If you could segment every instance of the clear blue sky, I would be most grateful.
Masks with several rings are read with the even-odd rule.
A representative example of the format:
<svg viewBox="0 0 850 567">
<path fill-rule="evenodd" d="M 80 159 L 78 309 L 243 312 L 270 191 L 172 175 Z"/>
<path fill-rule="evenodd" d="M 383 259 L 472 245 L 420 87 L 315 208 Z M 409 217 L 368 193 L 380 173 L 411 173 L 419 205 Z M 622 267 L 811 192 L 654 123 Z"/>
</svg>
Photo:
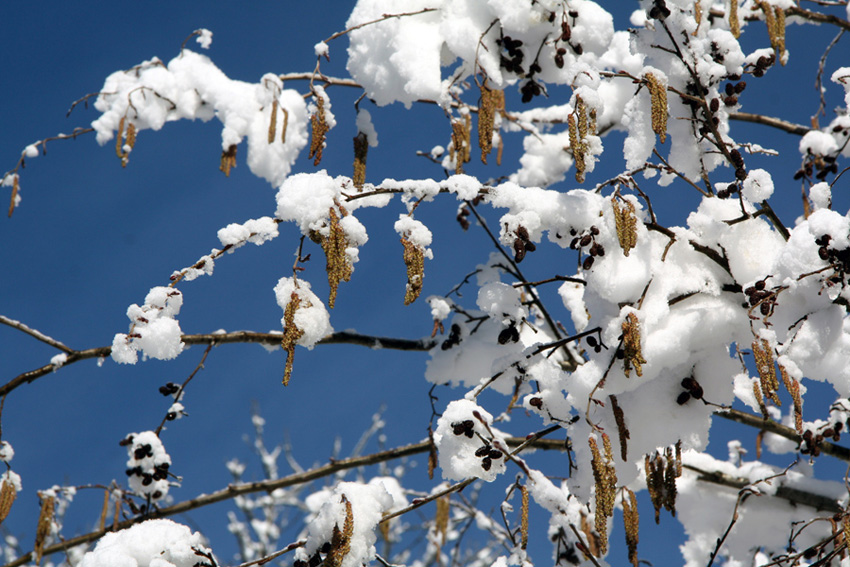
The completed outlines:
<svg viewBox="0 0 850 567">
<path fill-rule="evenodd" d="M 127 332 L 126 306 L 143 301 L 147 291 L 219 244 L 214 233 L 226 224 L 274 214 L 274 188 L 249 174 L 242 152 L 229 179 L 219 172 L 220 130 L 217 122 L 168 124 L 160 133 L 143 132 L 125 170 L 110 146 L 99 148 L 92 135 L 48 144 L 48 154 L 28 161 L 21 179 L 23 202 L 12 219 L 0 218 L 0 311 L 78 349 L 110 344 L 115 332 Z M 143 3 L 5 3 L 0 10 L 5 29 L 0 36 L 0 172 L 12 168 L 24 145 L 89 123 L 97 113 L 78 107 L 69 119 L 64 116 L 72 101 L 100 89 L 107 74 L 157 56 L 166 61 L 177 55 L 184 38 L 201 26 L 214 32 L 210 57 L 230 77 L 256 82 L 265 72 L 287 73 L 313 70 L 313 45 L 344 27 L 352 2 L 154 2 Z M 268 354 L 256 345 L 230 345 L 215 349 L 184 399 L 190 418 L 172 424 L 162 437 L 185 486 L 171 491 L 177 501 L 221 488 L 230 479 L 223 462 L 234 457 L 254 463 L 243 435 L 251 433 L 250 410 L 255 403 L 267 421 L 266 442 L 274 446 L 288 430 L 296 457 L 304 466 L 326 461 L 338 436 L 345 456 L 384 403 L 388 447 L 423 439 L 430 414 L 424 371 L 425 355 L 336 346 L 297 351 L 292 384 L 282 388 L 283 352 Z M 198 362 L 204 349 L 195 346 L 170 363 L 151 361 L 128 367 L 90 361 L 76 364 L 9 394 L 2 416 L 2 435 L 17 449 L 12 468 L 23 477 L 24 491 L 4 527 L 31 550 L 37 509 L 34 491 L 57 484 L 124 483 L 125 452 L 117 443 L 126 433 L 156 428 L 169 403 L 156 390 L 167 381 L 182 382 Z M 289 275 L 298 241 L 296 228 L 284 225 L 280 238 L 259 248 L 250 245 L 216 262 L 215 275 L 182 284 L 184 307 L 179 318 L 184 333 L 279 329 L 282 314 L 271 291 L 280 276 Z M 342 285 L 332 319 L 335 329 L 416 339 L 431 332 L 429 310 L 422 299 L 410 307 L 403 307 L 405 272 L 392 222 L 404 208 L 396 202 L 382 212 L 364 212 L 360 217 L 371 233 L 351 283 Z M 370 152 L 367 179 L 442 177 L 442 170 L 413 153 L 448 143 L 449 128 L 438 108 L 377 109 L 369 103 L 381 144 Z M 419 209 L 417 216 L 435 231 L 434 261 L 427 263 L 424 296 L 445 293 L 488 256 L 488 244 L 481 230 L 463 233 L 454 221 L 456 203 L 445 200 Z M 791 29 L 788 45 L 793 59 L 788 68 L 771 71 L 785 76 L 782 93 L 764 91 L 770 105 L 762 111 L 804 124 L 815 110 L 814 63 L 834 32 L 821 28 L 804 40 Z M 799 165 L 795 138 L 741 125 L 755 143 L 787 150 L 780 166 L 767 165 L 783 183 L 772 203 L 790 224 L 799 208 L 799 186 L 789 178 Z M 333 175 L 351 175 L 351 139 L 356 133 L 349 109 L 358 93 L 330 90 L 339 125 L 331 134 L 322 165 Z M 11 329 L 0 327 L 0 367 L 3 381 L 46 363 L 56 351 Z M 204 531 L 224 564 L 232 564 L 233 540 L 224 528 L 227 503 L 178 519 Z M 67 521 L 66 536 L 88 531 L 98 516 L 102 492 L 80 492 Z M 681 206 L 690 207 L 695 197 L 683 186 L 658 191 L 655 203 L 667 224 L 682 223 Z M 574 258 L 561 252 L 547 257 L 537 253 L 525 267 L 530 278 L 571 273 Z M 327 294 L 321 250 L 314 246 L 306 275 L 322 298 Z M 680 557 L 667 539 L 657 552 L 644 545 L 641 554 L 657 565 L 679 565 Z M 610 163 L 587 180 L 590 184 L 618 174 L 623 165 L 614 142 L 604 157 Z M 322 65 L 326 74 L 344 74 L 345 38 L 331 44 L 331 63 Z M 849 52 L 844 43 L 831 54 L 826 77 Z M 569 320 L 551 289 L 548 298 L 560 319 Z M 667 517 L 657 535 L 680 528 Z M 302 158 L 294 171 L 314 171 L 313 164 Z M 547 562 L 549 550 L 537 551 L 536 561 Z M 444 402 L 460 392 L 438 391 Z M 9 190 L 3 190 L 0 199 L 4 212 Z M 829 109 L 839 103 L 832 88 Z M 617 26 L 626 24 L 627 13 L 620 13 Z M 410 478 L 425 476 L 422 465 Z M 753 36 L 766 45 L 766 34 Z M 481 176 L 507 174 L 491 170 Z"/>
</svg>

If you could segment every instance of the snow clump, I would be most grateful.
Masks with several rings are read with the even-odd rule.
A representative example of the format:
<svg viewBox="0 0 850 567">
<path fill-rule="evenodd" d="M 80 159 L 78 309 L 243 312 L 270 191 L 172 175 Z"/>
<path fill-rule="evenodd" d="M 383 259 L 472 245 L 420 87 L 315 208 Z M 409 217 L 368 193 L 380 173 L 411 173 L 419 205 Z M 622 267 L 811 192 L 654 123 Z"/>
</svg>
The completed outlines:
<svg viewBox="0 0 850 567">
<path fill-rule="evenodd" d="M 94 550 L 86 553 L 78 567 L 188 567 L 212 565 L 214 560 L 212 553 L 205 545 L 205 540 L 201 534 L 192 531 L 186 526 L 167 519 L 157 519 L 146 521 L 121 531 L 107 534 L 99 540 Z"/>
</svg>

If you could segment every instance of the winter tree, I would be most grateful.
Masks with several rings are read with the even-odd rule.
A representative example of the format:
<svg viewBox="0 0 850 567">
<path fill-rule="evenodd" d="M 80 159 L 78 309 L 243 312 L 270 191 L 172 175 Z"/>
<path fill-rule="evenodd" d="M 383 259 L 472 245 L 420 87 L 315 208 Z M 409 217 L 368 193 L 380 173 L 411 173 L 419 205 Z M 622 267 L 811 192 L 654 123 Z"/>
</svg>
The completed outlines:
<svg viewBox="0 0 850 567">
<path fill-rule="evenodd" d="M 10 207 L 4 224 L 2 338 L 0 522 L 4 565 L 164 566 L 283 565 L 314 567 L 573 564 L 850 565 L 847 450 L 840 442 L 850 419 L 850 226 L 844 161 L 850 154 L 850 76 L 844 32 L 850 30 L 847 0 L 657 0 L 612 7 L 588 0 L 359 0 L 349 15 L 310 4 L 282 20 L 258 11 L 239 59 L 217 64 L 216 50 L 239 19 L 227 11 L 217 15 L 223 31 L 189 27 L 152 45 L 170 56 L 126 56 L 145 17 L 167 30 L 191 20 L 178 10 L 167 24 L 155 13 L 101 34 L 116 46 L 110 71 L 74 67 L 101 80 L 73 93 L 51 76 L 53 95 L 72 102 L 68 131 L 39 102 L 20 117 L 50 131 L 3 128 L 10 168 L 0 182 Z M 274 51 L 296 33 L 302 51 Z M 12 77 L 9 90 L 26 91 L 24 77 Z M 68 45 L 58 57 L 79 58 Z"/>
</svg>

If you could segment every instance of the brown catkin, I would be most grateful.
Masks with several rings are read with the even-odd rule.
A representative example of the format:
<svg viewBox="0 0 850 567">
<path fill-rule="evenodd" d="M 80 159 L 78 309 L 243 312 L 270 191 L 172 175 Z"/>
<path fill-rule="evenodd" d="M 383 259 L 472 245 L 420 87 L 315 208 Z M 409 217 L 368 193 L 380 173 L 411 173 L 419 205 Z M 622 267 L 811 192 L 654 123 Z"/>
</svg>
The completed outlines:
<svg viewBox="0 0 850 567">
<path fill-rule="evenodd" d="M 611 401 L 611 405 L 618 431 L 621 457 L 623 461 L 627 461 L 627 440 L 630 439 L 630 433 L 626 425 L 623 409 L 619 405 L 616 396 L 612 394 L 608 397 Z"/>
<path fill-rule="evenodd" d="M 41 507 L 37 525 L 33 554 L 36 565 L 40 563 L 43 553 L 44 545 L 47 538 L 51 531 L 52 527 L 55 509 L 54 506 L 55 500 L 54 496 L 41 497 Z"/>
<path fill-rule="evenodd" d="M 439 497 L 436 501 L 435 532 L 439 534 L 443 545 L 445 544 L 450 515 L 450 495 Z"/>
<path fill-rule="evenodd" d="M 124 132 L 126 116 L 122 116 L 120 120 L 116 136 L 116 156 L 123 159 L 124 155 L 123 147 L 124 143 Z"/>
<path fill-rule="evenodd" d="M 624 256 L 628 257 L 631 249 L 635 248 L 637 241 L 637 220 L 635 206 L 631 201 L 624 199 L 618 199 L 614 196 L 611 201 L 615 221 L 615 225 L 619 243 L 624 253 Z M 619 205 L 622 200 L 622 207 Z"/>
<path fill-rule="evenodd" d="M 521 496 L 521 549 L 525 550 L 528 544 L 529 522 L 529 496 L 528 489 L 524 486 L 520 486 Z"/>
<path fill-rule="evenodd" d="M 276 98 L 272 103 L 272 107 L 271 109 L 267 140 L 268 144 L 272 144 L 276 137 L 277 118 L 278 112 L 278 102 Z"/>
<path fill-rule="evenodd" d="M 228 177 L 229 177 L 231 169 L 236 166 L 236 159 L 237 147 L 235 144 L 228 147 L 228 149 L 223 151 L 221 157 L 220 170 Z"/>
<path fill-rule="evenodd" d="M 802 436 L 803 430 L 802 409 L 803 403 L 800 392 L 800 385 L 798 381 L 788 373 L 787 369 L 780 363 L 778 366 L 785 386 L 792 398 L 794 409 L 794 414 L 795 430 Z"/>
<path fill-rule="evenodd" d="M 481 151 L 481 159 L 482 163 L 486 164 L 488 155 L 491 151 L 496 114 L 499 110 L 499 106 L 500 100 L 503 104 L 504 94 L 502 91 L 490 89 L 485 80 L 480 86 L 480 92 L 481 100 L 478 115 L 478 131 L 479 147 Z"/>
<path fill-rule="evenodd" d="M 781 401 L 778 396 L 777 392 L 779 385 L 776 372 L 773 355 L 773 350 L 768 340 L 761 338 L 757 338 L 752 342 L 752 347 L 756 365 L 760 378 L 762 394 L 766 397 L 771 399 L 777 406 L 781 406 Z"/>
<path fill-rule="evenodd" d="M 8 515 L 15 500 L 17 495 L 17 491 L 11 482 L 7 480 L 2 480 L 0 487 L 0 524 L 4 521 Z"/>
<path fill-rule="evenodd" d="M 326 269 L 330 290 L 328 306 L 334 308 L 339 283 L 349 281 L 353 271 L 352 263 L 345 251 L 349 244 L 344 230 L 340 224 L 340 218 L 344 218 L 348 213 L 342 205 L 336 204 L 339 212 L 333 207 L 329 208 L 328 235 L 325 236 L 316 231 L 310 232 L 310 238 L 315 242 L 321 245 L 326 255 Z"/>
</svg>

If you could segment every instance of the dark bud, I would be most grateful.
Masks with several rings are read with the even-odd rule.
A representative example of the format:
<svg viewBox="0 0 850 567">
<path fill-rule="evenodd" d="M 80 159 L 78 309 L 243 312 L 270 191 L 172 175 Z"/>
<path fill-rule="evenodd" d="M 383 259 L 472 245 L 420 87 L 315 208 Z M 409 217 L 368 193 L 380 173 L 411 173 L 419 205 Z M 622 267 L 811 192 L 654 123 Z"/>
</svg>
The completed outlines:
<svg viewBox="0 0 850 567">
<path fill-rule="evenodd" d="M 717 197 L 721 199 L 725 199 L 729 197 L 730 195 L 729 191 L 726 189 L 722 189 L 724 190 L 719 190 L 717 193 Z"/>
<path fill-rule="evenodd" d="M 843 428 L 843 423 L 841 422 L 837 422 L 833 427 L 836 432 L 840 432 Z"/>
<path fill-rule="evenodd" d="M 161 491 L 157 490 L 151 495 L 154 500 L 156 500 L 162 498 L 163 495 Z"/>
<path fill-rule="evenodd" d="M 624 359 L 625 355 L 624 351 L 623 349 L 619 349 L 616 351 L 616 355 L 617 359 L 622 360 Z"/>
<path fill-rule="evenodd" d="M 600 243 L 597 247 L 597 256 L 601 257 L 604 256 L 605 252 L 604 248 Z"/>
<path fill-rule="evenodd" d="M 554 58 L 555 65 L 560 69 L 562 69 L 565 65 L 565 63 L 563 55 L 557 54 L 556 54 Z"/>
<path fill-rule="evenodd" d="M 553 11 L 549 13 L 548 20 L 550 23 L 554 22 L 556 15 L 554 11 Z"/>
<path fill-rule="evenodd" d="M 570 249 L 576 249 L 580 240 L 578 237 L 576 237 L 572 239 L 569 246 Z"/>
<path fill-rule="evenodd" d="M 119 441 L 119 446 L 123 447 L 132 444 L 133 440 L 133 436 L 129 436 Z"/>
<path fill-rule="evenodd" d="M 736 84 L 734 90 L 736 94 L 739 94 L 743 92 L 747 86 L 745 81 L 740 81 L 740 82 Z"/>
<path fill-rule="evenodd" d="M 709 107 L 711 112 L 713 113 L 718 111 L 719 109 L 720 103 L 719 99 L 715 98 L 710 101 Z"/>
<path fill-rule="evenodd" d="M 733 84 L 731 83 L 726 83 L 725 88 L 725 92 L 727 96 L 732 96 L 735 92 L 735 88 Z"/>
<path fill-rule="evenodd" d="M 794 180 L 798 180 L 802 178 L 805 174 L 805 170 L 801 169 L 794 174 L 793 178 Z"/>
<path fill-rule="evenodd" d="M 822 434 L 824 438 L 833 437 L 835 432 L 832 428 L 826 428 L 822 433 Z"/>
<path fill-rule="evenodd" d="M 765 302 L 760 305 L 760 311 L 763 316 L 766 316 L 770 315 L 772 304 L 769 302 Z"/>
<path fill-rule="evenodd" d="M 474 423 L 473 421 L 468 419 L 463 421 L 462 424 L 465 430 L 470 431 L 474 430 Z"/>
<path fill-rule="evenodd" d="M 593 336 L 588 336 L 586 340 L 587 344 L 591 347 L 595 347 L 599 344 L 598 343 L 597 339 Z"/>
<path fill-rule="evenodd" d="M 758 280 L 754 285 L 755 289 L 760 290 L 764 290 L 766 285 L 766 284 L 765 280 Z"/>
<path fill-rule="evenodd" d="M 756 290 L 755 286 L 748 286 L 744 291 L 745 295 L 749 297 L 751 297 L 756 291 Z"/>
<path fill-rule="evenodd" d="M 482 468 L 486 471 L 489 471 L 492 465 L 492 460 L 488 457 L 484 457 L 481 464 Z"/>
<path fill-rule="evenodd" d="M 740 167 L 736 169 L 735 173 L 736 179 L 740 180 L 741 181 L 745 180 L 747 177 L 747 173 L 745 169 L 742 167 Z"/>
<path fill-rule="evenodd" d="M 681 406 L 685 404 L 690 400 L 691 396 L 689 392 L 685 391 L 682 391 L 677 398 L 677 404 Z"/>
<path fill-rule="evenodd" d="M 524 226 L 519 226 L 516 230 L 515 232 L 517 236 L 521 239 L 526 242 L 529 240 L 529 234 L 527 230 Z"/>
<path fill-rule="evenodd" d="M 738 98 L 735 96 L 729 96 L 724 98 L 724 102 L 725 106 L 730 106 L 728 107 L 735 106 L 738 102 Z"/>
<path fill-rule="evenodd" d="M 575 228 L 571 228 L 569 232 L 570 235 L 572 236 L 576 236 L 577 234 L 577 232 Z"/>
<path fill-rule="evenodd" d="M 480 458 L 489 455 L 490 451 L 490 446 L 486 445 L 483 445 L 474 452 L 475 456 Z"/>
<path fill-rule="evenodd" d="M 465 430 L 462 423 L 460 422 L 455 422 L 451 424 L 453 434 L 458 436 L 464 434 Z"/>
<path fill-rule="evenodd" d="M 825 261 L 829 259 L 829 254 L 828 250 L 825 246 L 821 246 L 818 250 L 818 253 L 820 258 Z"/>
<path fill-rule="evenodd" d="M 529 241 L 527 241 L 523 244 L 525 244 L 525 248 L 526 252 L 532 252 L 536 251 L 536 246 L 533 242 Z"/>
<path fill-rule="evenodd" d="M 820 447 L 816 446 L 814 448 L 813 446 L 811 453 L 813 457 L 817 457 L 820 455 L 821 451 Z"/>
<path fill-rule="evenodd" d="M 141 484 L 144 486 L 149 486 L 153 481 L 153 477 L 149 474 L 145 474 L 142 476 L 142 480 Z"/>
<path fill-rule="evenodd" d="M 816 547 L 811 547 L 813 548 L 806 549 L 803 555 L 804 559 L 810 559 L 814 558 L 817 554 L 818 553 Z"/>
<path fill-rule="evenodd" d="M 164 395 L 162 396 L 167 396 L 171 394 L 170 388 L 167 386 L 161 386 L 159 389 L 160 394 Z"/>
<path fill-rule="evenodd" d="M 704 392 L 703 388 L 697 383 L 696 383 L 694 388 L 690 389 L 690 395 L 695 399 L 702 399 Z"/>
<path fill-rule="evenodd" d="M 574 19 L 578 17 L 579 15 L 578 11 L 574 10 L 570 10 L 568 13 L 569 16 Z"/>
<path fill-rule="evenodd" d="M 177 415 L 175 412 L 168 412 L 166 416 L 166 420 L 171 421 L 172 421 L 176 419 Z"/>
<path fill-rule="evenodd" d="M 592 241 L 592 236 L 590 235 L 585 235 L 581 238 L 580 242 L 580 246 L 583 247 L 588 246 Z"/>
<path fill-rule="evenodd" d="M 764 72 L 763 68 L 759 67 L 758 67 L 753 70 L 752 75 L 757 78 L 763 77 L 764 76 Z"/>
<path fill-rule="evenodd" d="M 325 542 L 320 548 L 321 553 L 325 554 L 329 553 L 332 549 L 332 546 L 330 542 Z"/>
<path fill-rule="evenodd" d="M 557 55 L 561 55 L 562 56 L 566 54 L 566 49 L 562 47 L 561 47 L 556 50 Z"/>
<path fill-rule="evenodd" d="M 136 460 L 140 460 L 144 459 L 147 455 L 147 452 L 143 446 L 139 446 L 141 447 L 137 447 L 134 451 L 134 457 Z"/>
<path fill-rule="evenodd" d="M 594 261 L 594 257 L 590 256 L 586 257 L 582 264 L 582 268 L 585 270 L 590 270 L 592 266 Z"/>
<path fill-rule="evenodd" d="M 469 429 L 464 432 L 465 436 L 469 438 L 473 438 L 474 436 L 474 430 L 470 429 Z"/>
<path fill-rule="evenodd" d="M 526 252 L 526 248 L 524 243 L 520 238 L 515 239 L 513 246 L 515 254 L 515 259 L 514 257 L 515 262 L 520 263 L 524 259 Z"/>
<path fill-rule="evenodd" d="M 503 345 L 509 342 L 516 343 L 519 339 L 519 333 L 517 328 L 513 324 L 501 331 L 498 337 L 498 342 Z"/>
<path fill-rule="evenodd" d="M 599 235 L 599 229 L 595 226 L 591 226 L 590 229 L 590 233 L 595 236 L 598 235 Z"/>
<path fill-rule="evenodd" d="M 728 75 L 727 78 L 730 81 L 738 81 L 741 79 L 741 75 L 737 74 L 733 74 L 735 75 Z"/>
<path fill-rule="evenodd" d="M 529 405 L 536 408 L 541 409 L 543 404 L 543 403 L 542 399 L 538 397 L 534 397 L 529 400 Z"/>
<path fill-rule="evenodd" d="M 811 430 L 806 430 L 802 435 L 803 439 L 807 441 L 807 442 L 811 442 L 813 437 L 813 434 Z"/>
<path fill-rule="evenodd" d="M 698 384 L 696 380 L 692 377 L 685 377 L 681 382 L 681 386 L 687 390 L 691 390 L 695 388 Z"/>
<path fill-rule="evenodd" d="M 488 455 L 490 459 L 495 460 L 500 458 L 504 455 L 503 454 L 502 452 L 496 449 L 491 449 Z"/>
<path fill-rule="evenodd" d="M 321 557 L 319 552 L 317 552 L 310 558 L 309 563 L 309 567 L 318 567 L 322 562 L 323 561 Z"/>
<path fill-rule="evenodd" d="M 573 50 L 576 55 L 582 55 L 583 53 L 583 48 L 580 44 L 576 44 L 574 45 L 570 44 Z"/>
</svg>

